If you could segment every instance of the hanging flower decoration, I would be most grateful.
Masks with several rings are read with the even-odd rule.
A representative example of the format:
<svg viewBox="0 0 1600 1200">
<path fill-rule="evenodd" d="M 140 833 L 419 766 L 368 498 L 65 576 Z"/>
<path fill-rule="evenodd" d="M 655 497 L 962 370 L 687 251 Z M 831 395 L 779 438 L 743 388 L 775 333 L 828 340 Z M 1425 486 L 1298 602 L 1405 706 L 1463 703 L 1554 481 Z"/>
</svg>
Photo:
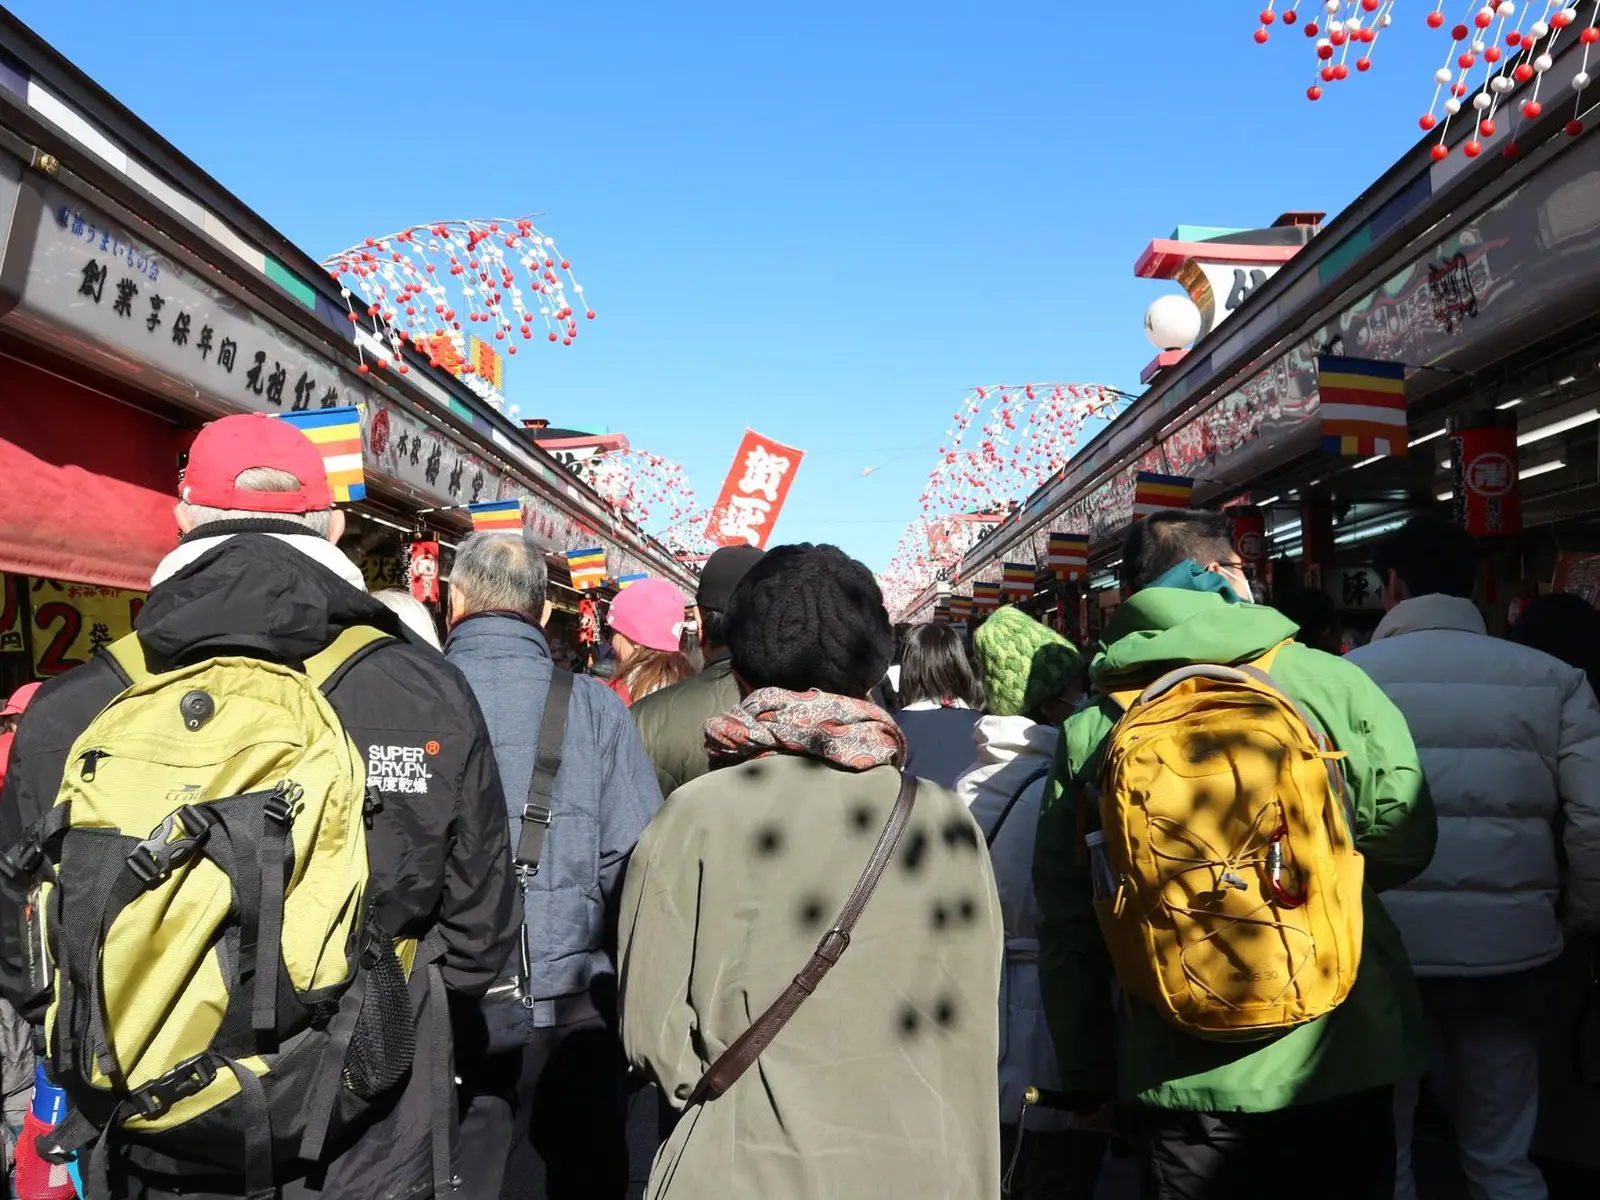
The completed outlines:
<svg viewBox="0 0 1600 1200">
<path fill-rule="evenodd" d="M 1099 384 L 1034 383 L 974 387 L 953 415 L 935 464 L 919 498 L 920 514 L 907 529 L 880 580 L 890 612 L 902 612 L 931 583 L 950 573 L 982 530 L 982 516 L 1007 512 L 1056 476 L 1075 452 L 1090 422 L 1115 416 L 1118 403 L 1131 397 Z"/>
<path fill-rule="evenodd" d="M 1460 6 L 1464 19 L 1452 23 L 1446 13 L 1446 0 L 1436 0 L 1422 18 L 1430 29 L 1447 31 L 1451 42 L 1441 65 L 1434 73 L 1435 94 L 1428 110 L 1418 121 L 1423 130 L 1440 132 L 1432 153 L 1437 162 L 1452 153 L 1446 137 L 1452 119 L 1462 114 L 1475 123 L 1474 133 L 1460 148 L 1467 157 L 1478 157 L 1506 119 L 1513 122 L 1500 152 L 1510 157 L 1517 154 L 1516 134 L 1522 122 L 1541 117 L 1549 90 L 1545 77 L 1553 68 L 1556 49 L 1573 35 L 1584 45 L 1582 63 L 1570 82 L 1574 92 L 1574 111 L 1564 130 L 1573 137 L 1584 131 L 1582 97 L 1591 84 L 1590 53 L 1600 38 L 1600 0 L 1468 0 Z M 1399 0 L 1285 0 L 1280 4 L 1269 2 L 1260 13 L 1255 42 L 1267 44 L 1276 26 L 1289 33 L 1297 26 L 1314 42 L 1316 79 L 1307 89 L 1308 100 L 1321 100 L 1325 87 L 1371 70 L 1377 37 L 1391 26 Z M 1502 109 L 1514 88 L 1532 85 L 1513 113 L 1502 115 Z"/>
<path fill-rule="evenodd" d="M 555 241 L 526 218 L 514 219 L 457 219 L 412 227 L 364 242 L 326 258 L 322 265 L 339 284 L 353 325 L 370 324 L 371 339 L 356 338 L 362 372 L 391 366 L 406 373 L 400 350 L 409 341 L 429 357 L 430 365 L 452 367 L 470 374 L 475 368 L 466 350 L 466 335 L 473 334 L 505 355 L 516 355 L 519 341 L 541 340 L 570 346 L 579 336 L 580 319 L 593 320 L 596 314 Z"/>
<path fill-rule="evenodd" d="M 573 464 L 572 470 L 595 490 L 616 513 L 653 534 L 674 527 L 698 512 L 694 491 L 682 466 L 662 456 L 636 448 L 630 447 L 593 454 Z"/>
</svg>

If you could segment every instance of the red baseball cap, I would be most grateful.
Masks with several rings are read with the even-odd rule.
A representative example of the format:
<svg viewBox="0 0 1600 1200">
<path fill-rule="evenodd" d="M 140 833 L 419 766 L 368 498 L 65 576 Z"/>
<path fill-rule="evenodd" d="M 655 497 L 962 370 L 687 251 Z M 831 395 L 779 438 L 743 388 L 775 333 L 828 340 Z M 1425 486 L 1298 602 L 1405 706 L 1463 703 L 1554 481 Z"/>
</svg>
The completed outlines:
<svg viewBox="0 0 1600 1200">
<path fill-rule="evenodd" d="M 0 709 L 0 717 L 13 716 L 21 716 L 42 684 L 34 682 L 24 684 L 13 693 Z"/>
<path fill-rule="evenodd" d="M 269 513 L 301 514 L 331 509 L 332 499 L 323 459 L 315 444 L 296 427 L 284 421 L 258 414 L 237 414 L 207 424 L 196 437 L 188 453 L 188 460 L 180 495 L 183 502 L 214 508 Z M 274 492 L 241 491 L 235 488 L 234 480 L 248 469 L 265 467 L 284 471 L 301 481 L 296 491 Z"/>
</svg>

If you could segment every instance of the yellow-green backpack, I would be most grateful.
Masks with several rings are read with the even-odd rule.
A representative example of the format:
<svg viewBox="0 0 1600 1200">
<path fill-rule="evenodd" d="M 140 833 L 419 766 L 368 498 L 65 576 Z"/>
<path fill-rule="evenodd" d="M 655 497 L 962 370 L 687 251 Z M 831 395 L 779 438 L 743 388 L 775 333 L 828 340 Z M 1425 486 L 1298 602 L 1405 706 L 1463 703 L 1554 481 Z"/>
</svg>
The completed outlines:
<svg viewBox="0 0 1600 1200">
<path fill-rule="evenodd" d="M 417 944 L 390 940 L 369 918 L 367 824 L 370 814 L 364 762 L 323 692 L 354 660 L 389 637 L 375 629 L 356 627 L 306 662 L 303 670 L 243 656 L 218 657 L 154 675 L 135 636 L 109 648 L 128 685 L 90 724 L 72 747 L 54 808 L 37 831 L 39 896 L 54 983 L 45 1029 L 50 1072 L 68 1094 L 73 1115 L 53 1150 L 61 1154 L 98 1139 L 101 1168 L 110 1142 L 135 1145 L 180 1165 L 207 1164 L 245 1178 L 250 1194 L 270 1193 L 286 1163 L 319 1160 L 332 1134 L 407 1076 L 416 1045 L 410 971 Z"/>
</svg>

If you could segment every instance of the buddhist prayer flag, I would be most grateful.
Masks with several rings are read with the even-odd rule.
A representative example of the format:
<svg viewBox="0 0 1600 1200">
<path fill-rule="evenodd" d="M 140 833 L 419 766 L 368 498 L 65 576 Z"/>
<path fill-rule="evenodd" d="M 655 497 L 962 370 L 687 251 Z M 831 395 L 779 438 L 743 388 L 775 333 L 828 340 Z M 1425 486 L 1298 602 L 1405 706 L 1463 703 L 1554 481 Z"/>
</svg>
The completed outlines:
<svg viewBox="0 0 1600 1200">
<path fill-rule="evenodd" d="M 1134 520 L 1139 520 L 1154 513 L 1187 508 L 1190 502 L 1194 482 L 1192 478 L 1140 470 L 1136 475 L 1133 514 Z"/>
<path fill-rule="evenodd" d="M 1089 534 L 1078 534 L 1054 532 L 1048 534 L 1046 566 L 1062 580 L 1081 578 L 1087 573 L 1089 540 Z"/>
<path fill-rule="evenodd" d="M 961 595 L 952 595 L 948 600 L 951 622 L 964 622 L 972 615 L 973 603 L 971 596 Z"/>
<path fill-rule="evenodd" d="M 647 573 L 636 573 L 618 577 L 615 581 L 616 588 L 620 591 L 626 589 L 636 583 L 648 578 Z"/>
<path fill-rule="evenodd" d="M 1337 356 L 1319 356 L 1317 360 L 1322 449 L 1327 454 L 1346 456 L 1405 456 L 1407 448 L 1405 364 Z"/>
<path fill-rule="evenodd" d="M 980 614 L 989 612 L 999 608 L 1001 592 L 1001 584 L 997 582 L 976 582 L 973 586 L 972 602 L 973 612 Z"/>
<path fill-rule="evenodd" d="M 474 532 L 519 532 L 522 527 L 522 500 L 513 499 L 468 505 Z"/>
<path fill-rule="evenodd" d="M 281 419 L 301 430 L 317 447 L 323 459 L 329 485 L 335 503 L 347 503 L 365 498 L 360 412 L 354 405 L 281 414 Z"/>
<path fill-rule="evenodd" d="M 573 588 L 580 591 L 590 590 L 600 587 L 606 580 L 606 561 L 604 549 L 600 547 L 568 551 L 564 554 L 567 560 Z"/>
<path fill-rule="evenodd" d="M 1023 563 L 1005 562 L 1002 566 L 1002 576 L 1001 589 L 1002 593 L 1014 599 L 1022 600 L 1031 599 L 1036 577 L 1036 569 L 1032 563 Z"/>
</svg>

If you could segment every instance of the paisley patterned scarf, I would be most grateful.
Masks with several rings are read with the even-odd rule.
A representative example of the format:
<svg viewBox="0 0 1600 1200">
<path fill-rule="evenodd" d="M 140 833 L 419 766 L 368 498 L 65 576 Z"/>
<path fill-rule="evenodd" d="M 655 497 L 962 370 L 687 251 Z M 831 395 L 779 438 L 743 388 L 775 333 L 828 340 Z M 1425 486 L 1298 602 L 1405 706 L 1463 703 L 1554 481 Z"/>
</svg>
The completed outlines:
<svg viewBox="0 0 1600 1200">
<path fill-rule="evenodd" d="M 795 692 L 769 687 L 752 692 L 739 707 L 709 720 L 704 727 L 705 747 L 714 767 L 775 754 L 791 754 L 820 759 L 850 771 L 864 771 L 883 765 L 903 764 L 907 747 L 900 729 L 888 714 L 868 701 L 817 691 Z"/>
</svg>

